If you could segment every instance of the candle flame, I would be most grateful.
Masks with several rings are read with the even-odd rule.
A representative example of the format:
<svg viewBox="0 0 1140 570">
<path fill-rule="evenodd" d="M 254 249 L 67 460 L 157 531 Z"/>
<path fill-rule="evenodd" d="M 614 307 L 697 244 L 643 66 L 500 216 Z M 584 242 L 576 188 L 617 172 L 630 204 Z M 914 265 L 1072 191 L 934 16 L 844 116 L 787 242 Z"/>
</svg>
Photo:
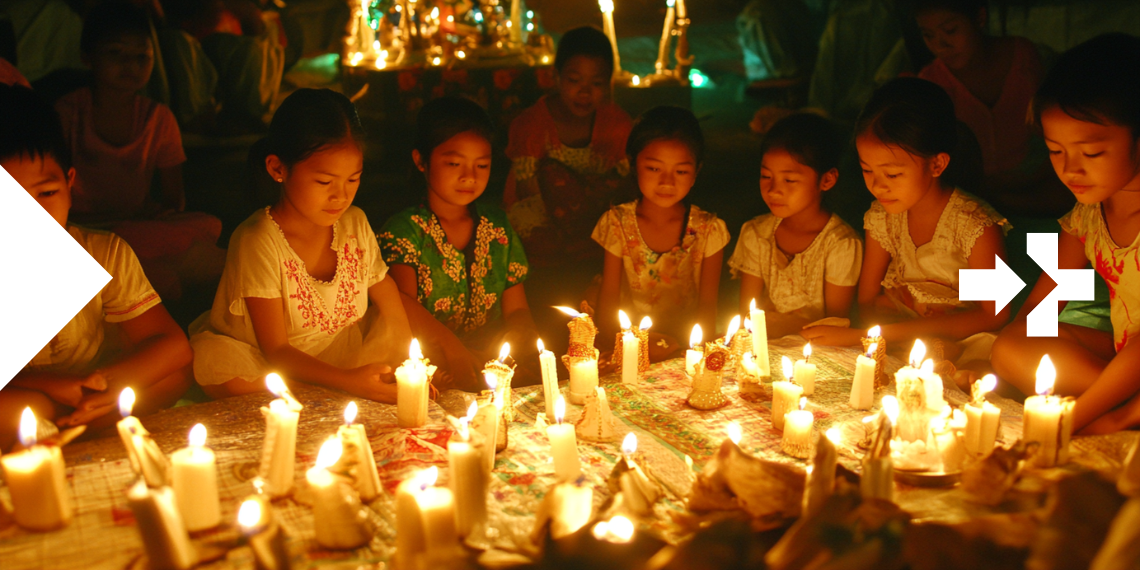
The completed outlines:
<svg viewBox="0 0 1140 570">
<path fill-rule="evenodd" d="M 671 8 L 675 6 L 675 0 L 667 0 L 667 6 Z"/>
<path fill-rule="evenodd" d="M 882 397 L 882 408 L 893 426 L 897 421 L 899 410 L 898 400 L 893 396 L 888 396 Z"/>
<path fill-rule="evenodd" d="M 781 357 L 781 365 L 782 371 L 787 381 L 792 381 L 793 377 L 793 366 L 791 361 L 788 356 L 785 355 Z"/>
<path fill-rule="evenodd" d="M 607 541 L 619 543 L 627 543 L 631 540 L 634 533 L 634 524 L 626 517 L 621 515 L 617 515 L 610 520 L 608 524 Z"/>
<path fill-rule="evenodd" d="M 434 485 L 438 478 L 438 467 L 434 465 L 419 472 L 415 477 L 417 483 L 421 490 L 423 490 Z"/>
<path fill-rule="evenodd" d="M 803 354 L 806 360 L 807 358 L 809 361 L 812 354 L 812 348 L 810 342 L 804 346 L 803 350 Z"/>
<path fill-rule="evenodd" d="M 832 427 L 825 432 L 825 437 L 829 440 L 834 444 L 839 445 L 842 439 L 842 435 L 841 430 L 837 427 Z"/>
<path fill-rule="evenodd" d="M 871 416 L 866 416 L 860 420 L 864 423 L 869 423 L 875 419 L 875 415 L 869 415 Z"/>
<path fill-rule="evenodd" d="M 121 416 L 124 418 L 131 416 L 132 414 L 133 407 L 136 401 L 136 397 L 134 391 L 131 387 L 127 387 L 120 393 L 119 402 L 119 408 Z"/>
<path fill-rule="evenodd" d="M 355 66 L 358 65 L 363 58 L 363 52 L 354 52 L 351 57 L 351 65 Z"/>
<path fill-rule="evenodd" d="M 491 391 L 496 391 L 498 384 L 498 380 L 497 375 L 491 372 L 485 372 L 484 374 L 486 383 Z"/>
<path fill-rule="evenodd" d="M 439 57 L 434 57 L 432 60 L 432 65 L 437 66 L 441 64 L 441 58 Z"/>
<path fill-rule="evenodd" d="M 537 340 L 537 347 L 540 354 L 541 354 L 545 351 L 545 347 L 543 342 L 541 338 Z"/>
<path fill-rule="evenodd" d="M 387 51 L 381 52 L 381 56 L 376 59 L 375 64 L 376 69 L 385 69 L 387 66 L 387 62 L 386 60 L 387 56 Z"/>
<path fill-rule="evenodd" d="M 449 23 L 453 23 L 454 21 L 454 15 L 448 15 L 446 19 Z"/>
<path fill-rule="evenodd" d="M 502 362 L 510 355 L 511 348 L 509 342 L 504 342 L 500 350 L 498 360 Z"/>
<path fill-rule="evenodd" d="M 23 446 L 27 448 L 34 446 L 37 442 L 37 430 L 38 424 L 34 413 L 30 407 L 25 407 L 21 415 L 18 430 L 18 438 Z"/>
<path fill-rule="evenodd" d="M 652 325 L 652 320 L 648 315 L 642 318 L 639 324 L 639 330 L 648 330 Z"/>
<path fill-rule="evenodd" d="M 1038 395 L 1051 395 L 1054 389 L 1056 374 L 1056 370 L 1049 356 L 1047 354 L 1043 356 L 1037 369 L 1036 376 L 1035 390 Z"/>
<path fill-rule="evenodd" d="M 280 375 L 276 373 L 269 373 L 266 377 L 266 386 L 269 391 L 276 396 L 281 397 L 287 390 L 286 385 Z"/>
<path fill-rule="evenodd" d="M 919 339 L 916 340 L 910 353 L 909 362 L 911 366 L 917 368 L 925 356 L 926 350 L 924 343 Z"/>
<path fill-rule="evenodd" d="M 343 452 L 342 444 L 339 437 L 333 436 L 326 440 L 322 445 L 318 453 L 315 467 L 326 469 L 336 464 L 339 460 Z"/>
<path fill-rule="evenodd" d="M 749 308 L 750 312 L 754 312 L 758 309 L 757 308 L 756 300 L 754 298 L 750 300 Z"/>
<path fill-rule="evenodd" d="M 753 323 L 752 321 L 749 317 L 745 317 L 743 323 L 744 321 L 744 328 L 750 332 L 753 332 Z"/>
<path fill-rule="evenodd" d="M 262 516 L 262 507 L 260 501 L 253 499 L 248 499 L 241 504 L 238 514 L 238 522 L 241 527 L 246 530 L 252 529 L 260 524 Z"/>
<path fill-rule="evenodd" d="M 414 361 L 423 360 L 423 354 L 418 339 L 413 338 L 410 344 L 409 351 L 409 359 Z"/>
<path fill-rule="evenodd" d="M 700 345 L 703 339 L 703 332 L 699 324 L 693 326 L 693 328 L 690 337 L 690 347 L 694 349 L 699 345 Z"/>
<path fill-rule="evenodd" d="M 874 358 L 874 354 L 877 350 L 878 346 L 878 343 L 871 343 L 869 346 L 866 354 L 868 358 Z"/>
<path fill-rule="evenodd" d="M 868 330 L 868 337 L 872 338 L 876 338 L 881 336 L 881 328 L 879 325 L 875 325 Z"/>
<path fill-rule="evenodd" d="M 685 462 L 687 467 L 691 470 L 695 467 L 694 466 L 692 458 L 687 454 L 685 454 Z"/>
<path fill-rule="evenodd" d="M 608 14 L 613 12 L 614 8 L 614 4 L 613 0 L 599 0 L 599 6 L 602 13 Z"/>
<path fill-rule="evenodd" d="M 618 315 L 620 325 L 623 330 L 627 330 L 632 328 L 632 324 L 628 316 L 621 310 L 619 310 Z"/>
<path fill-rule="evenodd" d="M 432 19 L 438 19 L 439 15 L 439 9 L 438 7 L 434 7 L 431 12 L 430 15 Z"/>
<path fill-rule="evenodd" d="M 725 344 L 728 345 L 730 344 L 732 339 L 739 329 L 740 325 L 740 316 L 738 315 L 732 318 L 728 326 L 725 338 Z"/>
<path fill-rule="evenodd" d="M 352 425 L 354 422 L 358 414 L 358 409 L 357 405 L 355 401 L 351 401 L 346 407 L 344 414 L 345 421 L 346 425 Z"/>
<path fill-rule="evenodd" d="M 996 388 L 997 384 L 997 377 L 993 374 L 986 374 L 980 381 L 980 388 L 983 393 L 991 392 Z"/>
<path fill-rule="evenodd" d="M 467 411 L 466 417 L 467 421 L 472 421 L 478 411 L 478 406 L 477 402 L 472 402 Z"/>
<path fill-rule="evenodd" d="M 207 429 L 203 424 L 199 423 L 193 426 L 189 433 L 189 444 L 193 447 L 199 447 L 204 446 L 207 436 Z"/>
<path fill-rule="evenodd" d="M 734 421 L 729 423 L 726 429 L 728 437 L 734 444 L 738 444 L 742 438 L 742 427 L 738 422 Z"/>
<path fill-rule="evenodd" d="M 466 58 L 466 54 L 464 50 L 458 50 L 456 53 L 457 58 L 461 59 L 465 59 Z"/>
<path fill-rule="evenodd" d="M 799 401 L 799 410 L 804 410 L 806 406 L 807 402 L 807 398 L 805 397 L 801 397 Z"/>
<path fill-rule="evenodd" d="M 546 64 L 550 62 L 550 59 L 548 55 L 543 55 L 541 60 L 543 64 Z M 528 31 L 534 25 L 532 24 L 528 24 Z"/>
<path fill-rule="evenodd" d="M 636 452 L 638 443 L 636 435 L 632 432 L 630 432 L 624 437 L 622 444 L 622 451 L 624 455 L 630 455 Z"/>
<path fill-rule="evenodd" d="M 555 419 L 557 424 L 561 424 L 565 416 L 566 410 L 566 405 L 564 397 L 561 394 L 557 397 L 554 408 Z"/>
<path fill-rule="evenodd" d="M 639 86 L 640 84 L 640 77 L 636 75 L 634 75 L 631 80 L 632 85 L 635 86 Z"/>
<path fill-rule="evenodd" d="M 583 316 L 583 314 L 571 308 L 563 306 L 555 306 L 554 308 L 571 317 L 576 318 Z"/>
<path fill-rule="evenodd" d="M 924 375 L 930 375 L 934 373 L 934 364 L 932 359 L 924 359 L 920 368 L 920 372 Z"/>
</svg>

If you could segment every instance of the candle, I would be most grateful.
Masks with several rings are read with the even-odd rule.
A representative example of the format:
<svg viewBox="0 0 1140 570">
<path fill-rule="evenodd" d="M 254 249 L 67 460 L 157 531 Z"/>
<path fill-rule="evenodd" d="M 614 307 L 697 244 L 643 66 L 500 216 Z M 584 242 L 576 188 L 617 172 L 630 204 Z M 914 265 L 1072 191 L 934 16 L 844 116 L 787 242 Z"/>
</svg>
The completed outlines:
<svg viewBox="0 0 1140 570">
<path fill-rule="evenodd" d="M 599 0 L 599 6 L 603 16 L 603 30 L 607 37 L 610 41 L 614 57 L 614 75 L 617 76 L 620 72 L 621 68 L 613 16 L 614 4 L 613 0 Z"/>
<path fill-rule="evenodd" d="M 428 394 L 428 366 L 424 362 L 422 353 L 417 339 L 413 339 L 409 349 L 409 358 L 395 372 L 397 383 L 397 416 L 399 428 L 416 428 L 425 425 L 427 420 Z"/>
<path fill-rule="evenodd" d="M 556 362 L 554 354 L 550 351 L 545 350 L 543 341 L 540 338 L 537 342 L 539 354 L 546 414 L 547 419 L 553 417 L 554 404 L 555 398 L 559 391 Z"/>
<path fill-rule="evenodd" d="M 595 394 L 587 399 L 583 412 L 575 427 L 576 435 L 587 441 L 603 442 L 612 440 L 614 436 L 612 415 L 606 397 L 604 388 L 598 387 Z"/>
<path fill-rule="evenodd" d="M 510 36 L 512 41 L 518 43 L 522 41 L 522 36 L 523 28 L 521 12 L 521 0 L 511 0 L 510 17 Z"/>
<path fill-rule="evenodd" d="M 918 368 L 925 354 L 925 347 L 921 340 L 916 340 L 910 355 L 910 364 L 899 369 L 896 373 L 895 377 L 897 397 L 900 409 L 897 421 L 898 435 L 903 441 L 910 442 L 925 440 L 927 436 L 930 416 L 926 406 L 926 389 Z"/>
<path fill-rule="evenodd" d="M 812 465 L 808 467 L 808 480 L 805 486 L 804 503 L 804 516 L 809 516 L 816 513 L 821 509 L 823 504 L 834 492 L 836 466 L 838 453 L 837 448 L 841 439 L 841 431 L 834 427 L 819 435 L 817 441 L 815 454 Z"/>
<path fill-rule="evenodd" d="M 569 394 L 571 402 L 577 404 L 583 404 L 587 395 L 597 388 L 599 380 L 598 377 L 598 365 L 597 360 L 593 358 L 581 359 L 572 362 L 569 369 L 570 375 L 570 381 Z"/>
<path fill-rule="evenodd" d="M 130 487 L 127 493 L 127 498 L 148 557 L 148 567 L 154 569 L 168 569 L 185 570 L 195 565 L 197 561 L 197 553 L 189 538 L 187 530 L 177 509 L 173 490 L 169 487 L 149 488 L 143 480 L 139 480 Z"/>
<path fill-rule="evenodd" d="M 658 58 L 655 65 L 656 69 L 656 73 L 661 74 L 668 68 L 668 49 L 670 43 L 675 10 L 674 5 L 674 0 L 667 0 L 667 9 L 664 22 L 664 26 L 660 43 L 659 48 Z"/>
<path fill-rule="evenodd" d="M 494 374 L 485 374 L 485 379 L 490 389 L 484 392 L 478 403 L 477 411 L 471 423 L 472 429 L 481 434 L 484 440 L 483 456 L 485 473 L 489 473 L 493 470 L 502 420 L 501 404 L 497 397 Z"/>
<path fill-rule="evenodd" d="M 343 450 L 340 438 L 331 437 L 321 445 L 315 465 L 306 472 L 306 479 L 313 494 L 313 517 L 316 540 L 321 547 L 329 549 L 354 549 L 370 542 L 371 536 L 363 523 L 362 506 L 354 490 L 340 478 L 328 470 L 340 460 Z"/>
<path fill-rule="evenodd" d="M 138 476 L 144 477 L 150 487 L 160 487 L 169 485 L 170 477 L 170 460 L 165 456 L 138 419 L 131 415 L 135 401 L 135 394 L 132 388 L 127 387 L 119 395 L 119 409 L 123 419 L 117 423 L 117 430 L 128 452 L 128 458 L 133 471 Z"/>
<path fill-rule="evenodd" d="M 239 508 L 237 519 L 241 531 L 248 539 L 255 558 L 255 569 L 260 570 L 288 570 L 292 565 L 285 542 L 285 536 L 280 527 L 272 518 L 268 501 L 262 500 L 259 495 L 245 500 Z"/>
<path fill-rule="evenodd" d="M 596 524 L 592 530 L 592 533 L 596 539 L 603 540 L 617 544 L 624 544 L 628 543 L 632 540 L 635 530 L 633 522 L 627 517 L 621 515 L 617 515 L 608 521 L 601 521 Z"/>
<path fill-rule="evenodd" d="M 721 391 L 723 376 L 731 360 L 731 356 L 723 344 L 718 340 L 706 346 L 703 360 L 697 367 L 695 376 L 692 382 L 692 389 L 686 401 L 690 405 L 697 409 L 706 410 L 716 409 L 726 404 L 728 400 Z"/>
<path fill-rule="evenodd" d="M 874 353 L 877 348 L 877 344 L 872 343 L 868 349 L 866 355 L 860 354 L 857 358 L 849 404 L 852 408 L 860 410 L 870 409 L 873 403 L 874 393 L 875 362 L 873 358 Z"/>
<path fill-rule="evenodd" d="M 891 441 L 893 437 L 894 425 L 898 418 L 899 410 L 898 403 L 895 397 L 890 395 L 882 397 L 882 412 L 878 419 L 871 446 L 862 463 L 863 470 L 860 482 L 861 495 L 866 499 L 876 498 L 889 501 L 893 500 L 893 464 L 891 458 Z"/>
<path fill-rule="evenodd" d="M 15 522 L 22 528 L 33 531 L 49 531 L 63 527 L 71 520 L 72 507 L 67 487 L 64 462 L 59 447 L 38 445 L 36 437 L 37 421 L 31 409 L 26 407 L 22 413 L 18 429 L 19 440 L 26 449 L 0 457 L 13 505 Z"/>
<path fill-rule="evenodd" d="M 782 367 L 786 380 L 773 382 L 773 396 L 771 412 L 771 421 L 774 428 L 782 431 L 785 427 L 785 413 L 795 409 L 803 393 L 803 389 L 791 381 L 793 376 L 791 360 L 786 356 L 782 356 Z"/>
<path fill-rule="evenodd" d="M 685 370 L 690 377 L 694 375 L 696 365 L 699 363 L 703 355 L 703 351 L 701 345 L 703 338 L 702 330 L 699 324 L 693 326 L 690 338 L 690 347 L 686 352 Z"/>
<path fill-rule="evenodd" d="M 756 360 L 760 377 L 767 377 L 771 376 L 769 361 L 766 325 L 766 316 L 764 311 L 757 309 L 755 298 L 750 303 L 750 320 L 752 324 L 752 341 L 753 347 L 752 352 Z M 680 15 L 683 10 L 683 0 L 679 4 L 678 18 L 685 18 Z"/>
<path fill-rule="evenodd" d="M 758 366 L 751 352 L 746 352 L 742 357 L 740 369 L 741 373 L 738 377 L 738 390 L 747 393 L 758 393 L 763 392 L 760 382 Z"/>
<path fill-rule="evenodd" d="M 640 350 L 640 340 L 636 337 L 632 331 L 628 330 L 622 334 L 622 351 L 623 355 L 622 364 L 622 384 L 633 384 L 637 382 Z"/>
<path fill-rule="evenodd" d="M 943 396 L 943 384 L 941 376 L 934 372 L 934 365 L 932 359 L 924 359 L 918 373 L 919 378 L 922 380 L 926 398 L 925 399 L 927 409 L 936 413 L 941 413 L 947 406 Z"/>
<path fill-rule="evenodd" d="M 800 458 L 810 458 L 811 444 L 811 438 L 814 421 L 813 413 L 804 409 L 807 398 L 802 396 L 799 400 L 799 409 L 795 409 L 786 413 L 785 418 L 782 442 L 782 450 L 789 455 Z"/>
<path fill-rule="evenodd" d="M 1024 434 L 1023 439 L 1027 442 L 1037 442 L 1041 445 L 1031 460 L 1032 464 L 1038 467 L 1050 467 L 1068 462 L 1069 442 L 1071 435 L 1073 401 L 1068 398 L 1062 398 L 1052 395 L 1055 383 L 1056 371 L 1049 357 L 1046 355 L 1041 358 L 1036 377 L 1036 390 L 1038 395 L 1026 398 L 1024 406 Z"/>
<path fill-rule="evenodd" d="M 810 343 L 807 343 L 803 350 L 804 359 L 796 361 L 794 368 L 794 381 L 803 388 L 803 395 L 808 396 L 813 395 L 817 368 L 815 364 L 810 362 L 810 358 L 812 351 Z"/>
<path fill-rule="evenodd" d="M 371 501 L 379 495 L 380 483 L 374 455 L 363 425 L 353 424 L 359 410 L 355 402 L 349 402 L 344 412 L 345 424 L 338 429 L 338 433 L 344 452 L 341 457 L 338 466 L 340 471 L 351 471 L 354 476 L 354 486 L 363 501 Z"/>
<path fill-rule="evenodd" d="M 172 456 L 172 485 L 180 513 L 187 529 L 192 532 L 216 527 L 222 522 L 219 503 L 215 454 L 205 446 L 207 431 L 204 425 L 196 424 L 190 431 L 188 447 L 176 451 Z"/>
<path fill-rule="evenodd" d="M 272 373 L 266 376 L 266 383 L 269 390 L 280 397 L 271 401 L 268 407 L 262 407 L 261 411 L 266 418 L 266 432 L 259 472 L 259 476 L 266 482 L 266 489 L 270 496 L 278 497 L 287 494 L 293 486 L 297 424 L 302 407 L 292 396 L 279 375 Z"/>
<path fill-rule="evenodd" d="M 551 448 L 556 476 L 560 481 L 568 481 L 576 479 L 580 474 L 580 464 L 576 442 L 574 426 L 562 423 L 565 412 L 565 400 L 560 396 L 556 399 L 555 414 L 555 423 L 546 428 L 547 433 Z"/>
<path fill-rule="evenodd" d="M 396 512 L 397 520 L 397 553 L 400 568 L 431 567 L 454 556 L 458 547 L 458 537 L 455 525 L 455 501 L 450 489 L 434 486 L 438 475 L 438 468 L 432 466 L 400 484 L 397 490 Z"/>
<path fill-rule="evenodd" d="M 661 495 L 661 489 L 650 480 L 644 471 L 632 457 L 637 449 L 637 436 L 632 431 L 624 438 L 622 446 L 623 459 L 615 467 L 614 473 L 611 477 L 611 485 L 616 474 L 616 489 L 620 491 L 626 503 L 633 512 L 643 516 L 652 514 L 654 505 Z"/>
<path fill-rule="evenodd" d="M 961 440 L 961 434 L 965 421 L 961 412 L 946 407 L 947 414 L 934 417 L 930 420 L 931 438 L 933 444 L 937 446 L 941 461 L 943 472 L 950 473 L 961 471 L 966 452 L 966 448 Z"/>
<path fill-rule="evenodd" d="M 867 352 L 869 357 L 875 362 L 874 383 L 874 389 L 886 386 L 890 383 L 890 378 L 885 370 L 886 358 L 886 343 L 881 334 L 881 327 L 877 325 L 872 327 L 868 331 L 868 335 L 862 339 L 863 348 Z"/>
<path fill-rule="evenodd" d="M 556 540 L 574 533 L 586 525 L 591 520 L 593 513 L 593 490 L 591 486 L 586 484 L 582 478 L 572 481 L 559 483 L 552 487 L 542 505 L 536 524 L 536 530 L 541 530 L 548 519 L 550 523 L 550 534 Z"/>
<path fill-rule="evenodd" d="M 970 455 L 977 457 L 984 457 L 993 451 L 1000 427 L 1000 409 L 994 405 L 985 400 L 985 394 L 993 390 L 996 386 L 997 380 L 993 374 L 987 374 L 982 379 L 975 382 L 972 387 L 972 400 L 965 405 L 966 424 L 964 442 L 966 450 Z"/>
<path fill-rule="evenodd" d="M 568 324 L 569 334 L 569 342 L 568 353 L 563 356 L 563 361 L 569 371 L 570 376 L 569 389 L 569 401 L 576 404 L 583 404 L 587 396 L 592 393 L 598 384 L 598 371 L 597 367 L 598 351 L 594 346 L 597 329 L 589 315 L 566 307 L 555 307 L 560 311 L 572 317 Z"/>
<path fill-rule="evenodd" d="M 460 420 L 459 428 L 448 444 L 449 468 L 449 484 L 455 499 L 455 523 L 458 534 L 465 537 L 471 535 L 475 530 L 486 522 L 487 514 L 486 500 L 488 483 L 481 446 L 471 440 L 468 424 L 477 412 L 477 406 L 473 403 L 466 417 Z"/>
</svg>

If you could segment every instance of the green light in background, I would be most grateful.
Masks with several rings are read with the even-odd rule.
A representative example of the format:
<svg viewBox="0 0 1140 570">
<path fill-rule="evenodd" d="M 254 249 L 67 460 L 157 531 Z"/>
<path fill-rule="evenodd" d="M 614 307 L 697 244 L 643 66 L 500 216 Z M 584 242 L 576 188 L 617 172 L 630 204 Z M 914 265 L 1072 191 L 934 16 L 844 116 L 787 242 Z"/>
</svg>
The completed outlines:
<svg viewBox="0 0 1140 570">
<path fill-rule="evenodd" d="M 710 88 L 714 86 L 709 77 L 696 68 L 692 68 L 689 74 L 689 80 L 693 88 Z"/>
</svg>

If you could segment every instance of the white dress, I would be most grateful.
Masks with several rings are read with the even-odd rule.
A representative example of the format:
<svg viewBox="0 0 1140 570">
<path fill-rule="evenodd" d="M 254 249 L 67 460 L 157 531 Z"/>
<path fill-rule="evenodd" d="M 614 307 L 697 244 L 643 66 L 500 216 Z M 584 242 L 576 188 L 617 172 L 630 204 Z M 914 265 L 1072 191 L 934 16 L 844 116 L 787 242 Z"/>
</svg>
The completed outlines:
<svg viewBox="0 0 1140 570">
<path fill-rule="evenodd" d="M 765 214 L 747 222 L 743 226 L 734 252 L 728 263 L 735 278 L 741 272 L 760 277 L 765 284 L 759 304 L 768 299 L 778 313 L 793 314 L 814 321 L 825 317 L 824 282 L 839 286 L 854 286 L 858 283 L 862 261 L 862 240 L 854 230 L 837 215 L 833 214 L 824 227 L 805 250 L 790 257 L 781 251 L 776 243 L 775 232 L 782 219 L 771 214 Z"/>
<path fill-rule="evenodd" d="M 197 319 L 190 327 L 195 377 L 203 385 L 220 384 L 236 378 L 259 382 L 271 370 L 259 348 L 244 298 L 285 299 L 287 307 L 285 326 L 290 345 L 327 363 L 342 367 L 354 367 L 365 363 L 386 360 L 378 352 L 384 349 L 381 327 L 374 324 L 379 312 L 368 308 L 368 289 L 385 278 L 387 270 L 374 234 L 363 211 L 353 205 L 336 221 L 331 247 L 337 254 L 336 274 L 331 282 L 322 282 L 311 276 L 266 208 L 257 212 L 238 227 L 231 238 L 225 267 L 212 309 Z"/>
</svg>

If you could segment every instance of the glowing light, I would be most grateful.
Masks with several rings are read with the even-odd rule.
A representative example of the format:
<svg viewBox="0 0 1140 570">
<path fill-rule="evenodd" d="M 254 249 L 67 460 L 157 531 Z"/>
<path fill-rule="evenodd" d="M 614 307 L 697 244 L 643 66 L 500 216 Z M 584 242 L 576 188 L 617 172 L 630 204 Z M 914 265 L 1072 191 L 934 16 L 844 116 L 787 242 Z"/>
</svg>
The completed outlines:
<svg viewBox="0 0 1140 570">
<path fill-rule="evenodd" d="M 878 324 L 868 329 L 868 337 L 872 338 L 876 338 L 881 336 L 881 328 Z"/>
<path fill-rule="evenodd" d="M 749 317 L 745 317 L 744 320 L 744 328 L 750 332 L 754 331 L 753 330 L 753 325 L 752 321 Z"/>
<path fill-rule="evenodd" d="M 318 454 L 315 466 L 318 468 L 328 468 L 336 464 L 339 460 L 343 452 L 342 444 L 339 437 L 332 436 L 322 444 Z"/>
<path fill-rule="evenodd" d="M 131 387 L 126 387 L 120 394 L 119 401 L 118 403 L 121 416 L 124 418 L 131 416 L 136 399 L 135 392 Z"/>
<path fill-rule="evenodd" d="M 511 20 L 507 20 L 504 25 L 508 28 L 512 27 L 512 22 Z"/>
<path fill-rule="evenodd" d="M 419 344 L 417 339 L 413 338 L 410 345 L 409 350 L 409 359 L 416 361 L 423 359 L 423 355 Z"/>
<path fill-rule="evenodd" d="M 751 312 L 753 312 L 757 310 L 756 300 L 755 299 L 751 299 L 749 306 L 750 313 Z"/>
<path fill-rule="evenodd" d="M 477 23 L 482 23 L 484 20 L 483 16 L 481 12 L 481 11 L 476 10 L 475 12 L 474 19 Z"/>
<path fill-rule="evenodd" d="M 693 327 L 690 337 L 690 347 L 694 349 L 699 345 L 700 345 L 703 339 L 703 333 L 699 323 Z"/>
<path fill-rule="evenodd" d="M 571 308 L 563 306 L 555 306 L 554 308 L 567 315 L 571 317 L 576 318 L 581 317 L 583 314 Z"/>
<path fill-rule="evenodd" d="M 793 366 L 791 361 L 788 356 L 785 355 L 781 357 L 781 365 L 782 371 L 787 381 L 792 381 L 793 377 Z"/>
<path fill-rule="evenodd" d="M 511 348 L 509 342 L 504 342 L 500 350 L 498 360 L 503 362 L 510 354 Z"/>
<path fill-rule="evenodd" d="M 640 77 L 636 75 L 634 75 L 631 80 L 632 85 L 635 86 L 639 86 L 640 84 Z"/>
<path fill-rule="evenodd" d="M 537 347 L 540 354 L 544 352 L 545 352 L 545 347 L 543 342 L 541 338 L 537 340 Z"/>
<path fill-rule="evenodd" d="M 909 357 L 910 366 L 918 368 L 925 356 L 926 350 L 924 343 L 920 339 L 916 339 Z"/>
<path fill-rule="evenodd" d="M 799 410 L 804 410 L 806 406 L 807 402 L 807 398 L 805 397 L 801 397 L 799 401 Z"/>
<path fill-rule="evenodd" d="M 612 13 L 614 9 L 614 4 L 613 0 L 599 0 L 599 6 L 602 13 Z"/>
<path fill-rule="evenodd" d="M 803 349 L 803 354 L 806 360 L 810 361 L 810 358 L 812 354 L 812 348 L 809 341 L 809 343 L 807 343 Z"/>
<path fill-rule="evenodd" d="M 488 385 L 489 390 L 494 391 L 497 389 L 498 381 L 497 375 L 491 372 L 486 372 L 484 375 L 486 384 Z"/>
<path fill-rule="evenodd" d="M 882 409 L 892 424 L 893 426 L 897 421 L 899 410 L 899 405 L 897 399 L 893 396 L 888 395 L 882 398 Z"/>
<path fill-rule="evenodd" d="M 694 68 L 690 70 L 689 77 L 689 81 L 694 88 L 703 88 L 712 86 L 712 82 L 707 76 L 697 69 Z"/>
<path fill-rule="evenodd" d="M 623 544 L 631 541 L 635 530 L 632 522 L 626 516 L 618 515 L 607 521 L 602 521 L 596 524 L 592 530 L 593 535 L 599 540 L 605 540 L 609 542 Z"/>
<path fill-rule="evenodd" d="M 199 447 L 204 446 L 207 438 L 207 429 L 203 424 L 199 423 L 193 426 L 189 433 L 189 445 L 192 447 Z"/>
<path fill-rule="evenodd" d="M 533 10 L 527 10 L 526 15 L 527 18 L 529 19 L 533 19 L 534 15 L 534 14 Z"/>
<path fill-rule="evenodd" d="M 266 377 L 266 386 L 269 391 L 276 396 L 280 397 L 288 391 L 286 385 L 281 377 L 276 373 L 269 373 Z"/>
<path fill-rule="evenodd" d="M 262 517 L 262 509 L 261 502 L 255 499 L 250 499 L 243 502 L 239 508 L 238 517 L 238 524 L 246 531 L 252 530 L 259 525 Z"/>
<path fill-rule="evenodd" d="M 1042 358 L 1036 372 L 1036 377 L 1035 390 L 1038 395 L 1051 395 L 1054 389 L 1056 376 L 1056 370 L 1047 353 Z"/>
<path fill-rule="evenodd" d="M 454 15 L 448 15 L 446 19 L 448 21 L 446 22 L 453 23 L 454 21 Z"/>
<path fill-rule="evenodd" d="M 383 69 L 387 67 L 386 54 L 376 60 L 375 65 L 376 69 Z"/>
<path fill-rule="evenodd" d="M 556 423 L 561 424 L 565 416 L 566 410 L 566 405 L 564 397 L 561 395 L 559 395 L 555 403 L 554 412 Z"/>
<path fill-rule="evenodd" d="M 620 325 L 623 330 L 628 330 L 632 328 L 632 324 L 628 316 L 620 309 L 618 313 L 619 321 Z"/>
<path fill-rule="evenodd" d="M 38 426 L 36 418 L 30 407 L 25 407 L 21 415 L 18 430 L 18 438 L 23 446 L 27 448 L 34 446 L 37 442 L 37 428 Z"/>
<path fill-rule="evenodd" d="M 434 57 L 432 60 L 432 65 L 437 66 L 441 65 L 441 58 L 439 57 Z"/>
<path fill-rule="evenodd" d="M 920 368 L 920 372 L 925 375 L 929 375 L 933 374 L 934 370 L 934 364 L 932 359 L 925 359 L 922 364 Z"/>
<path fill-rule="evenodd" d="M 354 401 L 350 401 L 346 407 L 344 414 L 345 421 L 346 425 L 352 425 L 354 422 L 358 414 L 358 409 L 357 405 Z"/>
<path fill-rule="evenodd" d="M 472 402 L 468 409 L 467 413 L 466 418 L 469 421 L 473 420 L 478 410 L 478 406 L 477 402 Z"/>
<path fill-rule="evenodd" d="M 439 16 L 439 9 L 438 7 L 434 7 L 431 12 L 430 15 L 431 19 L 433 19 L 438 20 Z"/>
<path fill-rule="evenodd" d="M 456 53 L 457 58 L 460 59 L 464 59 L 466 58 L 466 54 L 464 50 L 458 50 Z"/>
<path fill-rule="evenodd" d="M 526 30 L 529 32 L 534 31 L 534 26 L 533 22 L 528 22 L 526 25 Z"/>
<path fill-rule="evenodd" d="M 878 343 L 871 343 L 868 347 L 867 353 L 866 353 L 869 358 L 873 358 L 874 357 L 874 353 L 877 351 Z"/>
<path fill-rule="evenodd" d="M 421 490 L 434 486 L 438 478 L 438 467 L 432 466 L 421 471 L 414 476 L 415 485 L 420 487 Z"/>
<path fill-rule="evenodd" d="M 726 429 L 728 438 L 735 444 L 738 444 L 742 438 L 742 426 L 736 421 L 729 423 Z"/>
<path fill-rule="evenodd" d="M 732 318 L 728 326 L 725 338 L 725 343 L 726 345 L 730 344 L 732 339 L 739 329 L 740 325 L 740 316 L 738 315 Z"/>
<path fill-rule="evenodd" d="M 623 440 L 621 448 L 624 455 L 631 455 L 636 452 L 638 444 L 636 435 L 632 432 L 629 432 Z"/>
<path fill-rule="evenodd" d="M 351 66 L 355 66 L 359 64 L 363 58 L 363 52 L 354 52 L 351 56 L 350 61 Z"/>
<path fill-rule="evenodd" d="M 841 443 L 842 438 L 842 434 L 840 429 L 836 427 L 832 427 L 825 432 L 825 437 L 833 443 L 837 445 Z"/>
<path fill-rule="evenodd" d="M 997 379 L 995 375 L 991 374 L 986 374 L 981 380 L 980 388 L 983 393 L 991 392 L 996 388 L 997 384 Z"/>
<path fill-rule="evenodd" d="M 652 320 L 648 315 L 642 318 L 639 324 L 639 329 L 644 331 L 649 329 L 652 325 Z"/>
<path fill-rule="evenodd" d="M 550 62 L 550 58 L 548 55 L 544 55 L 543 57 L 542 55 L 541 61 L 543 64 L 547 64 Z"/>
</svg>

